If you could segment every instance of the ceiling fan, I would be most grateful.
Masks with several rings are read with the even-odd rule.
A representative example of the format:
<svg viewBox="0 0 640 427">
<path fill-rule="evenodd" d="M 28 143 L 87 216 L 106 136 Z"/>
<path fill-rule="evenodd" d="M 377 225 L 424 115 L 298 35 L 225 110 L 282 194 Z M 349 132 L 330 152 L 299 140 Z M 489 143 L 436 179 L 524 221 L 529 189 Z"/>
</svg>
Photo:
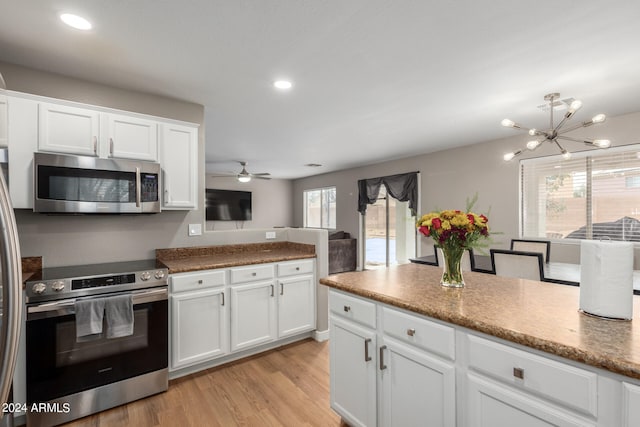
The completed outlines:
<svg viewBox="0 0 640 427">
<path fill-rule="evenodd" d="M 267 180 L 271 179 L 270 173 L 250 173 L 246 170 L 247 162 L 245 161 L 237 161 L 242 166 L 242 170 L 238 173 L 214 174 L 211 176 L 221 176 L 219 177 L 235 176 L 239 182 L 244 182 L 242 183 L 250 182 L 254 178 L 259 179 L 263 179 Z"/>
</svg>

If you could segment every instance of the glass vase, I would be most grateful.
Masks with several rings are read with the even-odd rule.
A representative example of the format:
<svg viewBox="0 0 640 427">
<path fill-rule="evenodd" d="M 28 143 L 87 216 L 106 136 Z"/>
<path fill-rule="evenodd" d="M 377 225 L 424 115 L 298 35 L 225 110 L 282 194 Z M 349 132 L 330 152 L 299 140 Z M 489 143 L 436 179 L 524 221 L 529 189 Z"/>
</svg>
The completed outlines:
<svg viewBox="0 0 640 427">
<path fill-rule="evenodd" d="M 445 246 L 441 247 L 443 256 L 443 272 L 440 285 L 448 287 L 464 287 L 464 282 L 461 267 L 461 262 L 465 249 L 462 247 L 456 245 L 454 246 Z"/>
</svg>

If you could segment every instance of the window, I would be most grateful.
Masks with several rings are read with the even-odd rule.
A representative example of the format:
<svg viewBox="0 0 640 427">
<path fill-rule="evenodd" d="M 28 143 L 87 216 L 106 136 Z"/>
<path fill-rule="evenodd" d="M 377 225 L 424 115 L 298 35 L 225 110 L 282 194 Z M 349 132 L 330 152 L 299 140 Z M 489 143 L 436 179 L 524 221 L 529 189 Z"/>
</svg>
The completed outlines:
<svg viewBox="0 0 640 427">
<path fill-rule="evenodd" d="M 325 188 L 304 191 L 304 227 L 336 229 L 336 187 L 327 187 Z"/>
<path fill-rule="evenodd" d="M 521 236 L 526 237 L 565 239 L 598 239 L 607 237 L 613 240 L 620 240 L 640 242 L 640 145 L 634 145 L 603 150 L 575 153 L 571 159 L 565 160 L 558 156 L 524 160 L 520 161 L 521 175 Z"/>
</svg>

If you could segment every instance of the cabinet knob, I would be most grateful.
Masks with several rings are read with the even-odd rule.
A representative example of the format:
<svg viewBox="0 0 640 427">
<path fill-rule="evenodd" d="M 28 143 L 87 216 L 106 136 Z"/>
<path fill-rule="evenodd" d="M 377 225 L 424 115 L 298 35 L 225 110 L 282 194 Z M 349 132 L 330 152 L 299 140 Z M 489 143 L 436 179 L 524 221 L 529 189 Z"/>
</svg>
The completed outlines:
<svg viewBox="0 0 640 427">
<path fill-rule="evenodd" d="M 352 309 L 350 308 L 352 307 L 348 306 L 345 305 L 343 309 L 344 309 L 344 312 L 348 312 Z"/>
<path fill-rule="evenodd" d="M 515 377 L 520 379 L 524 379 L 524 369 L 520 368 L 515 368 L 514 366 L 513 371 L 514 378 Z"/>
<path fill-rule="evenodd" d="M 407 330 L 407 335 L 410 336 L 414 336 L 416 331 L 414 328 L 410 328 L 408 329 Z"/>
<path fill-rule="evenodd" d="M 255 276 L 258 274 L 256 272 L 251 272 L 253 273 L 250 275 Z"/>
<path fill-rule="evenodd" d="M 199 281 L 198 279 L 198 284 L 203 284 L 203 280 L 201 278 Z"/>
<path fill-rule="evenodd" d="M 295 268 L 297 272 L 298 271 L 300 270 L 300 267 L 297 267 Z"/>
</svg>

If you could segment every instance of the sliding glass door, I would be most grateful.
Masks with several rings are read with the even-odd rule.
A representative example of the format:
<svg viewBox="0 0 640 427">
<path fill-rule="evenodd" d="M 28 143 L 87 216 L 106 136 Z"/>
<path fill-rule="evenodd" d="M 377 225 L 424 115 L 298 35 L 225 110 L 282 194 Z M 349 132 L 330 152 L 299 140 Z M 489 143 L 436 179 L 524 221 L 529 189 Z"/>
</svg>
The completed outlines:
<svg viewBox="0 0 640 427">
<path fill-rule="evenodd" d="M 364 269 L 386 267 L 397 264 L 408 263 L 410 258 L 416 257 L 416 238 L 415 217 L 411 215 L 407 202 L 401 202 L 389 195 L 384 185 L 382 185 L 376 202 L 368 206 L 364 219 Z"/>
</svg>

